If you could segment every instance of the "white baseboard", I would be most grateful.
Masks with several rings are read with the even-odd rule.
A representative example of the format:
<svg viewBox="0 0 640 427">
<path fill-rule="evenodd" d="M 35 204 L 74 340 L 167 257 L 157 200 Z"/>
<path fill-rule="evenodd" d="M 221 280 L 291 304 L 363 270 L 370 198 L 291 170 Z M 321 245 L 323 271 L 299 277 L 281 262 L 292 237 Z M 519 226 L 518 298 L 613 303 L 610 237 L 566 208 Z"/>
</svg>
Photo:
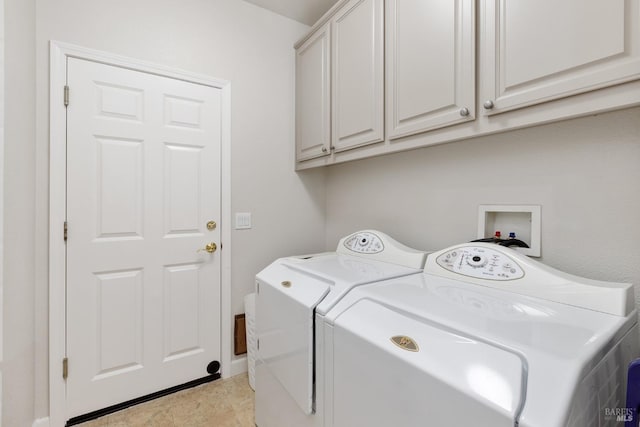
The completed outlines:
<svg viewBox="0 0 640 427">
<path fill-rule="evenodd" d="M 239 358 L 232 360 L 231 364 L 231 368 L 227 371 L 223 370 L 223 378 L 227 378 L 244 373 L 248 371 L 247 357 L 244 356 Z"/>
<path fill-rule="evenodd" d="M 47 418 L 41 418 L 37 419 L 33 422 L 32 427 L 49 427 L 50 425 L 49 417 L 45 417 Z"/>
</svg>

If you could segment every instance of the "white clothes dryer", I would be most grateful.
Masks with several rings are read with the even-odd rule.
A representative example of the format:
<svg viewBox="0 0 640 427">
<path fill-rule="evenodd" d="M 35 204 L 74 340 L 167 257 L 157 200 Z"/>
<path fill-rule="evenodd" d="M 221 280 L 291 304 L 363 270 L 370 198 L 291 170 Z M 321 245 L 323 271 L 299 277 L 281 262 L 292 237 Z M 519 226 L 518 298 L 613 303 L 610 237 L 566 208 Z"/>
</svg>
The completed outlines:
<svg viewBox="0 0 640 427">
<path fill-rule="evenodd" d="M 322 351 L 322 343 L 316 334 L 315 325 L 321 323 L 325 314 L 353 288 L 378 281 L 421 273 L 427 253 L 406 247 L 385 234 L 375 230 L 364 230 L 341 239 L 335 252 L 299 257 L 282 258 L 273 262 L 256 276 L 256 325 L 258 352 L 256 363 L 256 375 L 255 414 L 257 427 L 299 427 L 324 425 L 321 408 L 324 392 L 322 383 L 323 375 L 318 371 L 316 352 Z"/>
<path fill-rule="evenodd" d="M 327 393 L 324 405 L 325 426 L 342 427 L 424 427 L 466 426 L 485 427 L 579 427 L 616 425 L 615 409 L 625 407 L 626 371 L 629 362 L 639 356 L 638 329 L 633 286 L 626 284 L 595 281 L 562 273 L 502 246 L 470 242 L 429 255 L 423 273 L 379 282 L 352 290 L 328 312 L 319 328 L 324 340 L 322 359 Z"/>
</svg>

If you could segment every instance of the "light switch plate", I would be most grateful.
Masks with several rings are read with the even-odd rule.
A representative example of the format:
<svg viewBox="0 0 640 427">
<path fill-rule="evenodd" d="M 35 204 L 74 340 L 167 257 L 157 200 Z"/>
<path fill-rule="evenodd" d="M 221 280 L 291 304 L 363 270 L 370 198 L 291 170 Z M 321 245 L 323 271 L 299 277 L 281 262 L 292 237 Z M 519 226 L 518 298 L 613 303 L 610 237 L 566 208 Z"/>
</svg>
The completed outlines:
<svg viewBox="0 0 640 427">
<path fill-rule="evenodd" d="M 252 228 L 251 217 L 251 213 L 236 213 L 235 216 L 235 229 L 250 229 Z"/>
</svg>

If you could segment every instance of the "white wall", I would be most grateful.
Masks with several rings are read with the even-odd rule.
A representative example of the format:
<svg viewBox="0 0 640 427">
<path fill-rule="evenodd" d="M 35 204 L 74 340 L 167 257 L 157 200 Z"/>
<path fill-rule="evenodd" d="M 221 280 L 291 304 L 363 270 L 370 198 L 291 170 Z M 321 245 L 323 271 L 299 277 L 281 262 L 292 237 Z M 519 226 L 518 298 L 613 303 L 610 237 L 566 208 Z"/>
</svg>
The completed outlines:
<svg viewBox="0 0 640 427">
<path fill-rule="evenodd" d="M 329 167 L 327 179 L 327 246 L 332 247 L 340 236 L 359 228 L 379 228 L 412 247 L 425 249 L 439 249 L 476 238 L 478 204 L 542 204 L 542 261 L 557 268 L 590 278 L 640 283 L 640 107 L 490 136 Z"/>
<path fill-rule="evenodd" d="M 7 116 L 7 174 L 5 243 L 13 249 L 6 252 L 5 321 L 5 344 L 4 425 L 30 425 L 32 420 L 48 415 L 48 255 L 47 251 L 48 215 L 48 42 L 53 39 L 166 65 L 231 81 L 232 111 L 232 210 L 253 212 L 254 229 L 232 233 L 232 313 L 243 312 L 243 296 L 253 290 L 253 275 L 274 258 L 286 254 L 317 251 L 324 248 L 324 171 L 296 174 L 293 170 L 294 42 L 307 30 L 305 26 L 239 0 L 111 0 L 5 0 L 7 4 L 7 103 L 16 105 Z"/>
<path fill-rule="evenodd" d="M 4 64 L 4 1 L 0 0 L 0 425 L 2 418 L 2 392 L 3 340 L 3 273 L 3 252 L 4 248 L 3 243 L 3 192 L 4 150 Z"/>
<path fill-rule="evenodd" d="M 3 343 L 2 426 L 29 426 L 33 418 L 34 404 L 34 361 L 35 347 L 34 324 L 34 246 L 36 242 L 34 230 L 35 136 L 35 29 L 34 25 L 35 0 L 5 0 L 5 102 L 12 107 L 5 110 L 4 215 L 3 234 L 5 247 L 11 249 L 4 252 L 3 303 Z"/>
</svg>

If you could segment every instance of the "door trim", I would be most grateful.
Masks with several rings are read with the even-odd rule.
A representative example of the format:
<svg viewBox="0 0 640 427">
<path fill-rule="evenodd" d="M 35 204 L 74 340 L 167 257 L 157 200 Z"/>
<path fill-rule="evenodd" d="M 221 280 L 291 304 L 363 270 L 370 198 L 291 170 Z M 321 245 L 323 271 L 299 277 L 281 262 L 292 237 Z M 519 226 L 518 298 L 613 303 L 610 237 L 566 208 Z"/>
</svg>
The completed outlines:
<svg viewBox="0 0 640 427">
<path fill-rule="evenodd" d="M 221 308 L 221 372 L 223 379 L 232 375 L 231 336 L 231 187 L 230 177 L 231 155 L 230 82 L 223 80 L 96 50 L 56 41 L 50 41 L 50 73 L 49 104 L 50 108 L 49 237 L 49 418 L 51 427 L 63 426 L 67 419 L 66 384 L 62 377 L 62 361 L 66 354 L 66 305 L 65 292 L 66 270 L 66 247 L 63 234 L 63 226 L 66 216 L 66 112 L 64 104 L 64 89 L 67 79 L 67 59 L 72 57 L 209 86 L 221 89 L 222 98 L 221 121 L 221 216 L 220 220 L 221 240 L 225 248 L 221 253 Z"/>
</svg>

